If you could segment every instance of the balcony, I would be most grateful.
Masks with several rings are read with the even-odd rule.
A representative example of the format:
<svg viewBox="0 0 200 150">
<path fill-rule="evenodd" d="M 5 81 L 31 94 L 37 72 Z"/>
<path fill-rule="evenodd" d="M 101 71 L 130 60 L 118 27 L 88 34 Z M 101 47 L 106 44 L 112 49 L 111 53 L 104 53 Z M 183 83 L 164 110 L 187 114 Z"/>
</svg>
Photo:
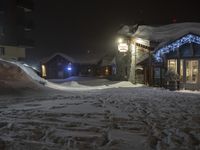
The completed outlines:
<svg viewBox="0 0 200 150">
<path fill-rule="evenodd" d="M 17 7 L 22 8 L 23 8 L 25 12 L 32 12 L 34 8 L 34 3 L 30 0 L 17 0 Z"/>
</svg>

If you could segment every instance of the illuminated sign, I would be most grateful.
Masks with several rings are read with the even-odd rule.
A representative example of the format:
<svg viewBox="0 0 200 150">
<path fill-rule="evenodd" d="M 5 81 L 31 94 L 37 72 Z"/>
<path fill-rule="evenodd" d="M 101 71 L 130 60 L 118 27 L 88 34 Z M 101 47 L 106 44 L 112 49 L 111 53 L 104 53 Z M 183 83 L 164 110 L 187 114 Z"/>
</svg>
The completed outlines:
<svg viewBox="0 0 200 150">
<path fill-rule="evenodd" d="M 128 50 L 128 45 L 125 43 L 120 43 L 118 46 L 118 50 L 121 52 L 127 52 Z"/>
</svg>

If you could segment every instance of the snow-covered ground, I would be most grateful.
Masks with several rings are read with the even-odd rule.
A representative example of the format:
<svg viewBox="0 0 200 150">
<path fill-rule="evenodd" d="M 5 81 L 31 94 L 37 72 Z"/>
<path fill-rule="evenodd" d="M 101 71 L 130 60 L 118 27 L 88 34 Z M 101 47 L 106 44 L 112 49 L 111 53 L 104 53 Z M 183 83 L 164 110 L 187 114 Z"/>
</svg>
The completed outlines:
<svg viewBox="0 0 200 150">
<path fill-rule="evenodd" d="M 0 150 L 88 150 L 92 149 L 97 150 L 149 150 L 153 149 L 162 150 L 169 149 L 177 150 L 182 149 L 186 150 L 200 149 L 200 93 L 187 91 L 173 92 L 163 89 L 147 87 L 139 85 L 135 86 L 128 82 L 113 82 L 102 79 L 93 79 L 85 81 L 82 79 L 74 81 L 70 80 L 66 81 L 60 81 L 58 84 L 45 81 L 45 83 L 34 79 L 22 70 L 18 68 L 20 71 L 14 74 L 18 78 L 17 83 L 20 83 L 20 87 L 15 84 L 16 79 L 11 78 L 15 71 L 9 73 L 8 78 L 4 78 L 0 76 L 1 85 L 0 90 L 4 87 L 7 89 L 19 89 L 21 92 L 11 95 L 9 94 L 13 91 L 8 91 L 8 94 L 4 92 L 0 96 Z M 22 92 L 28 86 L 29 88 L 28 92 Z M 2 64 L 0 62 L 0 68 L 4 68 Z M 101 86 L 100 81 L 105 82 Z M 8 68 L 10 65 L 6 63 Z M 22 76 L 19 79 L 18 75 Z"/>
</svg>

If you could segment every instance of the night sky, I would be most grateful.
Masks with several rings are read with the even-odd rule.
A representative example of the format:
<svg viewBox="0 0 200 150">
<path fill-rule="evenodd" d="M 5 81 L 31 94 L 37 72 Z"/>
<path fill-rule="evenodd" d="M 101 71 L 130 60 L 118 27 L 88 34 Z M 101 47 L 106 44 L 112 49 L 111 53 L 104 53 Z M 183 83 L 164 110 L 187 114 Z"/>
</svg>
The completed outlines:
<svg viewBox="0 0 200 150">
<path fill-rule="evenodd" d="M 92 53 L 97 55 L 114 52 L 115 42 L 117 37 L 116 33 L 122 24 L 132 25 L 130 24 L 136 24 L 159 25 L 172 23 L 174 18 L 175 18 L 177 22 L 199 22 L 200 20 L 199 5 L 194 1 L 181 1 L 177 2 L 173 1 L 162 1 L 156 2 L 152 0 L 144 1 L 134 0 L 130 1 L 120 0 L 113 1 L 109 0 L 105 1 L 88 1 L 84 0 L 80 1 L 60 0 L 55 1 L 53 0 L 35 0 L 35 9 L 33 13 L 33 19 L 35 24 L 35 28 L 32 32 L 32 36 L 35 41 L 35 47 L 27 52 L 29 60 L 37 61 L 56 52 L 62 52 L 71 56 L 78 55 L 86 55 L 88 50 Z"/>
</svg>

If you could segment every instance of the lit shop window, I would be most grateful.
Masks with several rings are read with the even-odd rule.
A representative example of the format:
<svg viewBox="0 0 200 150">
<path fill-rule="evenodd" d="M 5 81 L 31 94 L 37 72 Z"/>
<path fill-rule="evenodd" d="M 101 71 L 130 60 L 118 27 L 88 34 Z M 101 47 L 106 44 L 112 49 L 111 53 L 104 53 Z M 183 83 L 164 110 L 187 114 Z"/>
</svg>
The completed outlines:
<svg viewBox="0 0 200 150">
<path fill-rule="evenodd" d="M 109 68 L 107 66 L 105 70 L 105 75 L 109 75 Z"/>
<path fill-rule="evenodd" d="M 177 73 L 177 60 L 175 59 L 172 59 L 168 60 L 168 70 L 175 71 L 173 72 Z"/>
<path fill-rule="evenodd" d="M 183 60 L 180 60 L 180 81 L 183 81 Z"/>
<path fill-rule="evenodd" d="M 46 77 L 46 69 L 45 65 L 42 65 L 42 77 Z"/>
<path fill-rule="evenodd" d="M 187 60 L 186 63 L 186 82 L 189 83 L 197 83 L 198 75 L 198 61 L 196 60 Z"/>
</svg>

